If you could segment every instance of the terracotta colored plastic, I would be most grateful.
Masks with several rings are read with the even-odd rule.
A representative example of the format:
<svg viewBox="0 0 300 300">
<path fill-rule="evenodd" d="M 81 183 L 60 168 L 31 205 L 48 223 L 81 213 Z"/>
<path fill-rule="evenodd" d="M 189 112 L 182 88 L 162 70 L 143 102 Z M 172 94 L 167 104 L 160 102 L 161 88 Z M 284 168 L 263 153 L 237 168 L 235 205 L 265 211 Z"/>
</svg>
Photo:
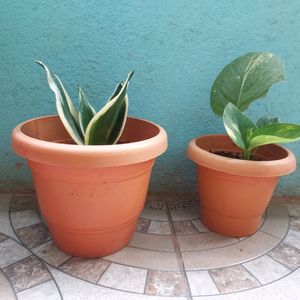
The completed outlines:
<svg viewBox="0 0 300 300">
<path fill-rule="evenodd" d="M 274 144 L 261 147 L 256 153 L 261 159 L 268 159 L 268 161 L 248 161 L 224 157 L 210 152 L 225 151 L 242 152 L 232 142 L 228 136 L 224 135 L 207 135 L 195 139 L 191 141 L 188 147 L 188 157 L 197 164 L 197 171 L 198 189 L 200 204 L 200 215 L 202 223 L 210 229 L 216 232 L 228 236 L 239 237 L 251 235 L 258 230 L 262 215 L 268 204 L 271 198 L 277 183 L 279 176 L 285 175 L 294 171 L 296 167 L 296 162 L 295 157 L 292 152 L 285 148 Z"/>
<path fill-rule="evenodd" d="M 167 149 L 167 136 L 163 128 L 153 123 L 141 119 L 128 118 L 122 139 L 129 142 L 125 144 L 96 146 L 87 146 L 70 144 L 70 138 L 63 126 L 58 116 L 48 116 L 30 120 L 16 127 L 12 134 L 12 146 L 15 152 L 27 159 L 32 175 L 37 197 L 41 211 L 48 225 L 53 240 L 58 247 L 70 255 L 85 257 L 93 257 L 109 255 L 121 249 L 127 245 L 135 230 L 138 217 L 142 210 L 145 202 L 151 171 L 155 158 Z"/>
</svg>

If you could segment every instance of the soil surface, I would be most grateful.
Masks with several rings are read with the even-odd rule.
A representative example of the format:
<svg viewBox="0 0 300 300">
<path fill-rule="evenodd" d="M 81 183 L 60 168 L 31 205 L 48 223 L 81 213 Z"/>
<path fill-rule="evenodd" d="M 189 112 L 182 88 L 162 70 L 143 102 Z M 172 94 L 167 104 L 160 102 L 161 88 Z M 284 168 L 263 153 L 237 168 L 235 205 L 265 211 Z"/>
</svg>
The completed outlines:
<svg viewBox="0 0 300 300">
<path fill-rule="evenodd" d="M 237 152 L 223 151 L 210 151 L 211 153 L 222 156 L 230 158 L 239 159 L 243 159 L 242 157 L 242 153 Z M 251 155 L 250 160 L 255 161 L 261 161 L 265 160 L 260 157 Z"/>
</svg>

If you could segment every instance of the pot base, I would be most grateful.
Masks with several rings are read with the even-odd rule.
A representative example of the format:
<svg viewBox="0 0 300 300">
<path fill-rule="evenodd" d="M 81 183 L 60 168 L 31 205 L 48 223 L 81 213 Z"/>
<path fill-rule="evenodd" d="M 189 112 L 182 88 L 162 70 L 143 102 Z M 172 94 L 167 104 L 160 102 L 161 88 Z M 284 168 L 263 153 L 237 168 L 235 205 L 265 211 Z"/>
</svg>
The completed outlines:
<svg viewBox="0 0 300 300">
<path fill-rule="evenodd" d="M 127 246 L 130 240 L 136 229 L 137 219 L 129 224 L 127 224 L 121 228 L 116 228 L 115 230 L 95 232 L 78 232 L 61 228 L 56 226 L 50 225 L 49 230 L 54 242 L 58 248 L 68 254 L 73 256 L 90 258 L 95 257 L 101 257 L 109 255 L 114 253 L 118 251 Z"/>
<path fill-rule="evenodd" d="M 206 209 L 202 209 L 200 212 L 200 216 L 202 224 L 211 230 L 219 234 L 232 237 L 243 237 L 248 236 L 254 234 L 258 230 L 261 220 L 261 216 L 249 218 L 235 218 L 218 214 L 216 212 Z"/>
</svg>

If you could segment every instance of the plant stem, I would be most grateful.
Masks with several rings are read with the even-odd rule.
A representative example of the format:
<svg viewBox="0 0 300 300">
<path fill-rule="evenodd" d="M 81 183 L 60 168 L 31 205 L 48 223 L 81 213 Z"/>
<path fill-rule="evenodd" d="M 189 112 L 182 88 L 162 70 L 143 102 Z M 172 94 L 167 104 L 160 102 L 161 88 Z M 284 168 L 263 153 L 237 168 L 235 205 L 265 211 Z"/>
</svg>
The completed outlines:
<svg viewBox="0 0 300 300">
<path fill-rule="evenodd" d="M 251 151 L 247 150 L 246 149 L 243 153 L 243 159 L 246 160 L 251 160 Z"/>
</svg>

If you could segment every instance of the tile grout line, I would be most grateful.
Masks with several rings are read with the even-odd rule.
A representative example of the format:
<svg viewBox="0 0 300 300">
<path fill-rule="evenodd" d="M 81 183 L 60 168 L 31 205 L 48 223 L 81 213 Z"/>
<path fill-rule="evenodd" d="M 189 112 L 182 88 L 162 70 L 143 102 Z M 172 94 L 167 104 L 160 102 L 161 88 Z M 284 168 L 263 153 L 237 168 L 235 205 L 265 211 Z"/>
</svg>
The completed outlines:
<svg viewBox="0 0 300 300">
<path fill-rule="evenodd" d="M 172 219 L 168 201 L 167 200 L 165 204 L 166 208 L 166 211 L 170 227 L 172 243 L 174 247 L 178 265 L 179 265 L 179 268 L 180 272 L 183 276 L 184 282 L 186 286 L 187 290 L 187 294 L 186 296 L 187 300 L 191 300 L 193 299 L 192 296 L 191 291 L 188 280 L 187 275 L 185 271 L 184 264 L 179 245 L 175 231 L 174 225 Z"/>
</svg>

